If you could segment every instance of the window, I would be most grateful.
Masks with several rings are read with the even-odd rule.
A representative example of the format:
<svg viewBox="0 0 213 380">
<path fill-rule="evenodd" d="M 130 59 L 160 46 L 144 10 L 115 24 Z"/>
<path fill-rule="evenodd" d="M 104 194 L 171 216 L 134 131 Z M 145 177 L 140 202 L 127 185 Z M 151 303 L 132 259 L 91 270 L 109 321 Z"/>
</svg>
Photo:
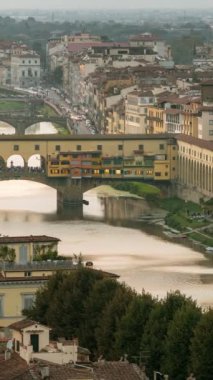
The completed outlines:
<svg viewBox="0 0 213 380">
<path fill-rule="evenodd" d="M 209 125 L 213 125 L 213 120 L 209 120 Z"/>
<path fill-rule="evenodd" d="M 141 143 L 138 147 L 139 150 L 143 151 L 144 149 L 144 145 L 142 144 Z"/>
<path fill-rule="evenodd" d="M 97 148 L 97 150 L 102 151 L 102 145 L 98 145 Z"/>
<path fill-rule="evenodd" d="M 19 151 L 19 145 L 14 145 L 13 150 L 15 151 Z"/>
<path fill-rule="evenodd" d="M 119 151 L 123 150 L 123 145 L 118 145 L 118 150 L 121 150 Z"/>
<path fill-rule="evenodd" d="M 213 136 L 213 130 L 209 130 L 209 135 L 212 136 Z"/>
<path fill-rule="evenodd" d="M 36 151 L 39 151 L 40 149 L 40 147 L 37 143 L 34 148 L 35 148 Z"/>
<path fill-rule="evenodd" d="M 25 71 L 23 69 L 22 73 L 22 77 L 25 77 Z"/>
<path fill-rule="evenodd" d="M 28 63 L 31 64 L 31 60 L 29 60 Z"/>
<path fill-rule="evenodd" d="M 23 310 L 27 310 L 32 308 L 35 296 L 34 294 L 23 294 L 22 297 L 22 308 Z"/>
<path fill-rule="evenodd" d="M 37 64 L 37 60 L 35 60 L 35 64 Z"/>
<path fill-rule="evenodd" d="M 158 177 L 162 176 L 161 175 L 161 172 L 155 172 L 155 176 Z"/>
<path fill-rule="evenodd" d="M 3 295 L 0 295 L 0 317 L 2 317 L 4 313 L 3 310 Z"/>
<path fill-rule="evenodd" d="M 168 172 L 165 172 L 165 176 L 168 176 Z"/>
<path fill-rule="evenodd" d="M 32 273 L 28 271 L 29 272 L 24 272 L 24 276 L 26 277 L 30 277 L 32 274 Z"/>
<path fill-rule="evenodd" d="M 176 157 L 172 157 L 173 160 L 176 160 Z"/>
<path fill-rule="evenodd" d="M 60 151 L 61 148 L 60 145 L 56 145 L 55 148 L 56 151 Z"/>
<path fill-rule="evenodd" d="M 37 71 L 34 71 L 34 76 L 37 77 L 37 73 L 38 75 Z"/>
<path fill-rule="evenodd" d="M 164 150 L 164 144 L 160 144 L 159 146 L 160 150 Z"/>
<path fill-rule="evenodd" d="M 25 64 L 25 60 L 23 60 L 22 63 Z"/>
<path fill-rule="evenodd" d="M 81 145 L 77 145 L 77 151 L 81 151 Z"/>
</svg>

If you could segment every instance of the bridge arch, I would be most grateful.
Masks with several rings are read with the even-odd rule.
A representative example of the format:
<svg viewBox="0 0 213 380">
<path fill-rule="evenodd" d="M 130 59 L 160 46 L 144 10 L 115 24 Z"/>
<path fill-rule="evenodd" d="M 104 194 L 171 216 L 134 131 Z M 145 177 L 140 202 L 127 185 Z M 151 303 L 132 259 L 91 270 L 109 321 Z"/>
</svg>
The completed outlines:
<svg viewBox="0 0 213 380">
<path fill-rule="evenodd" d="M 7 168 L 11 168 L 18 167 L 24 168 L 25 166 L 25 161 L 23 157 L 19 154 L 13 154 L 8 157 L 7 162 L 6 164 Z"/>
<path fill-rule="evenodd" d="M 39 154 L 34 154 L 30 156 L 27 161 L 27 166 L 30 170 L 31 169 L 37 168 L 43 170 L 41 169 L 45 169 L 46 161 L 44 157 Z"/>
<path fill-rule="evenodd" d="M 58 132 L 56 128 L 52 122 L 50 121 L 37 121 L 37 122 L 29 126 L 25 129 L 25 135 L 38 134 L 57 134 Z"/>
<path fill-rule="evenodd" d="M 4 134 L 5 135 L 11 135 L 16 133 L 16 131 L 15 127 L 11 124 L 1 119 L 1 116 L 0 119 L 0 135 Z"/>
</svg>

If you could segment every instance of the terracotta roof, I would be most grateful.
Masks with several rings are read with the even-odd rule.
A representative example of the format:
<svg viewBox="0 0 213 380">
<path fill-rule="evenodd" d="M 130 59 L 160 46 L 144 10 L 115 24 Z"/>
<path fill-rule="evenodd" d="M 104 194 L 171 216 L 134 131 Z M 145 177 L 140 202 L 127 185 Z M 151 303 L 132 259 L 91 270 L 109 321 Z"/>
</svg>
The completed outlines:
<svg viewBox="0 0 213 380">
<path fill-rule="evenodd" d="M 212 151 L 213 151 L 213 141 L 209 141 L 201 139 L 196 138 L 191 136 L 182 134 L 179 134 L 175 136 L 177 140 L 179 140 L 201 148 L 206 149 Z"/>
<path fill-rule="evenodd" d="M 118 380 L 138 380 L 142 378 L 139 375 L 136 371 L 134 365 L 127 362 L 121 362 L 101 362 L 95 363 L 93 368 L 94 370 L 94 379 L 99 380 L 103 379 Z"/>
<path fill-rule="evenodd" d="M 44 235 L 40 236 L 32 235 L 29 236 L 1 236 L 0 239 L 0 244 L 20 243 L 33 242 L 41 243 L 42 242 L 58 242 L 61 240 L 57 238 Z"/>
<path fill-rule="evenodd" d="M 28 319 L 23 319 L 23 320 L 16 322 L 8 326 L 8 328 L 12 329 L 13 330 L 20 331 L 25 328 L 28 327 L 29 327 L 37 323 L 38 323 L 38 322 Z"/>
<path fill-rule="evenodd" d="M 71 379 L 80 380 L 84 380 L 88 379 L 93 380 L 101 380 L 105 379 L 116 380 L 141 380 L 141 376 L 139 374 L 140 370 L 137 371 L 137 366 L 134 365 L 127 362 L 107 362 L 103 361 L 95 363 L 86 363 L 84 368 L 78 367 L 71 364 L 61 365 L 53 364 L 49 362 L 43 360 L 39 360 L 39 363 L 36 363 L 30 366 L 33 372 L 37 379 L 41 379 L 40 374 L 40 369 L 43 365 L 49 367 L 49 374 L 51 380 L 73 380 Z"/>
<path fill-rule="evenodd" d="M 3 357 L 3 360 L 0 360 L 0 380 L 8 380 L 25 379 L 25 375 L 28 374 L 27 380 L 28 379 L 33 379 L 31 378 L 29 373 L 28 368 L 27 362 L 21 358 L 18 354 L 12 354 L 12 355 L 11 359 L 5 361 Z"/>
<path fill-rule="evenodd" d="M 51 380 L 73 380 L 71 379 L 80 380 L 94 380 L 94 377 L 92 367 L 87 369 L 88 368 L 80 368 L 75 367 L 71 364 L 61 365 L 51 363 L 43 360 L 39 360 L 39 362 L 35 364 L 34 363 L 31 367 L 33 371 L 35 378 L 40 380 L 41 378 L 40 373 L 40 369 L 43 365 L 44 366 L 49 368 L 49 375 Z M 89 368 L 89 364 L 88 362 L 88 366 Z M 87 366 L 87 364 L 84 365 Z"/>
</svg>

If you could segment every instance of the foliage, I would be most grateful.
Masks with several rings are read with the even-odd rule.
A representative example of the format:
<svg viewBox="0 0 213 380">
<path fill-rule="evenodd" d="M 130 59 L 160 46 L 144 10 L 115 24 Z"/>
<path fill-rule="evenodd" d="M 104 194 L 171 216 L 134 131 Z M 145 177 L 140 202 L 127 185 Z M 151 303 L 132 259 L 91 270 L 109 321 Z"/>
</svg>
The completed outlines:
<svg viewBox="0 0 213 380">
<path fill-rule="evenodd" d="M 145 326 L 149 318 L 150 313 L 156 304 L 156 300 L 154 300 L 150 294 L 147 294 L 143 291 L 142 295 L 135 295 L 135 296 L 128 306 L 125 314 L 122 318 L 116 333 L 116 344 L 115 342 L 117 356 L 122 356 L 127 353 L 129 360 L 139 362 L 139 359 L 141 347 L 141 338 L 143 334 Z"/>
<path fill-rule="evenodd" d="M 173 319 L 176 313 L 182 306 L 192 302 L 190 298 L 187 298 L 178 291 L 172 293 L 168 293 L 166 299 L 157 303 L 156 307 L 151 311 L 149 319 L 145 327 L 144 333 L 142 337 L 141 346 L 142 350 L 149 350 L 148 368 L 150 375 L 156 370 L 161 371 L 161 366 L 162 360 L 165 354 L 165 341 L 167 333 L 168 328 L 170 323 Z"/>
<path fill-rule="evenodd" d="M 85 301 L 85 314 L 90 317 L 86 318 L 83 322 L 79 337 L 81 342 L 83 346 L 88 347 L 91 352 L 92 352 L 93 356 L 98 356 L 97 351 L 97 336 L 96 331 L 97 327 L 100 323 L 104 314 L 106 307 L 111 301 L 114 297 L 117 290 L 120 285 L 119 283 L 111 279 L 106 278 L 101 281 L 97 281 L 94 285 L 88 297 Z"/>
<path fill-rule="evenodd" d="M 15 250 L 16 249 L 10 248 L 7 246 L 1 246 L 0 249 L 0 262 L 7 262 L 12 263 L 14 262 L 16 257 Z"/>
<path fill-rule="evenodd" d="M 192 368 L 195 374 L 197 379 L 202 380 L 213 380 L 213 343 L 213 309 L 210 310 L 203 314 L 200 320 L 196 326 L 194 332 L 194 336 L 192 340 L 191 347 L 191 362 Z"/>
<path fill-rule="evenodd" d="M 0 111 L 6 112 L 17 111 L 24 111 L 26 107 L 26 106 L 25 102 L 21 101 L 7 100 L 0 100 Z"/>
<path fill-rule="evenodd" d="M 158 198 L 160 194 L 160 189 L 155 186 L 146 183 L 136 182 L 131 182 L 127 181 L 129 182 L 118 182 L 114 184 L 113 185 L 114 188 L 119 190 L 126 191 L 127 191 L 133 194 L 150 199 L 153 197 L 156 198 Z"/>
<path fill-rule="evenodd" d="M 56 250 L 52 250 L 55 246 L 54 242 L 53 244 L 43 245 L 40 244 L 34 245 L 34 251 L 33 260 L 36 261 L 43 261 L 52 260 L 56 260 L 58 259 L 58 255 Z"/>
<path fill-rule="evenodd" d="M 187 303 L 178 309 L 169 325 L 165 342 L 165 354 L 163 359 L 162 372 L 165 373 L 169 373 L 170 377 L 179 380 L 185 380 L 187 376 L 188 372 L 188 364 L 190 360 L 190 341 L 193 335 L 194 329 L 198 322 L 201 316 L 201 311 L 195 304 L 191 303 Z"/>
<path fill-rule="evenodd" d="M 82 268 L 69 273 L 65 273 L 57 274 L 50 279 L 47 286 L 38 291 L 35 303 L 32 309 L 26 312 L 27 316 L 47 324 L 51 326 L 54 330 L 54 334 L 57 336 L 63 336 L 67 338 L 79 335 L 79 327 L 86 318 L 85 311 L 85 307 L 84 303 L 90 292 L 92 287 L 95 283 L 97 281 L 103 278 L 101 273 L 88 269 Z"/>
<path fill-rule="evenodd" d="M 98 350 L 99 355 L 104 355 L 104 357 L 110 360 L 116 357 L 115 343 L 116 339 L 116 332 L 119 327 L 121 318 L 125 315 L 127 309 L 129 304 L 132 300 L 134 296 L 134 292 L 124 284 L 121 284 L 116 291 L 112 300 L 108 303 L 103 311 L 102 319 L 99 322 L 98 326 L 96 330 L 96 335 Z"/>
<path fill-rule="evenodd" d="M 116 360 L 127 354 L 129 362 L 143 362 L 146 353 L 147 369 L 151 377 L 154 371 L 167 372 L 170 377 L 179 380 L 185 379 L 188 372 L 194 370 L 200 380 L 210 380 L 212 373 L 212 366 L 213 312 L 202 313 L 194 301 L 178 292 L 168 293 L 164 300 L 153 299 L 151 295 L 144 292 L 138 294 L 124 284 L 103 276 L 102 272 L 80 267 L 72 272 L 61 272 L 51 277 L 47 284 L 37 292 L 36 299 L 32 309 L 24 312 L 28 317 L 51 326 L 54 338 L 62 336 L 66 338 L 78 336 L 81 345 L 90 349 L 92 353 L 92 358 L 96 359 L 101 355 L 110 360 Z M 206 375 L 205 365 L 211 376 Z M 200 377 L 201 371 L 205 374 Z"/>
</svg>

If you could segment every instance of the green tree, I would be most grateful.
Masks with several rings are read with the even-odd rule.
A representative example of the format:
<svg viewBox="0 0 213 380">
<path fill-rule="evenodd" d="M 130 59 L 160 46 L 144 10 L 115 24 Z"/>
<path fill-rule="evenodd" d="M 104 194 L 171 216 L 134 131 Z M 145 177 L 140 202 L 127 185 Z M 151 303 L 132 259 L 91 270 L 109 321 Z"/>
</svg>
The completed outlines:
<svg viewBox="0 0 213 380">
<path fill-rule="evenodd" d="M 170 321 L 172 321 L 176 312 L 184 305 L 191 301 L 191 298 L 187 298 L 178 291 L 172 293 L 168 293 L 166 298 L 162 301 L 158 302 L 150 314 L 149 320 L 147 321 L 141 343 L 142 350 L 149 351 L 148 368 L 149 374 L 152 376 L 154 370 L 161 371 L 161 365 L 162 361 L 165 351 L 165 340 L 167 333 L 167 331 Z"/>
<path fill-rule="evenodd" d="M 74 336 L 79 336 L 80 327 L 84 320 L 88 317 L 85 313 L 84 303 L 96 281 L 103 280 L 103 275 L 99 272 L 98 272 L 84 268 L 77 268 L 70 273 L 66 272 L 53 276 L 45 287 L 38 292 L 36 298 L 33 308 L 27 313 L 28 316 L 39 321 L 47 324 L 53 328 L 53 332 L 55 336 L 63 336 L 67 338 Z"/>
<path fill-rule="evenodd" d="M 196 326 L 194 332 L 194 337 L 192 338 L 191 349 L 191 362 L 192 368 L 198 380 L 213 380 L 213 309 L 211 309 L 202 315 L 202 317 Z"/>
<path fill-rule="evenodd" d="M 14 262 L 16 257 L 15 251 L 16 250 L 7 246 L 1 246 L 0 249 L 0 262 L 4 263 L 5 262 L 13 263 Z"/>
<path fill-rule="evenodd" d="M 98 354 L 104 355 L 105 359 L 116 359 L 116 352 L 115 347 L 116 333 L 119 327 L 121 319 L 125 314 L 129 304 L 132 300 L 135 294 L 131 289 L 124 284 L 122 284 L 116 291 L 113 298 L 107 305 L 103 311 L 102 317 L 96 330 L 96 337 L 98 345 Z"/>
<path fill-rule="evenodd" d="M 170 322 L 165 342 L 165 348 L 164 353 L 163 364 L 161 368 L 163 373 L 167 373 L 172 379 L 181 380 L 185 380 L 187 376 L 188 372 L 188 366 L 190 358 L 190 342 L 193 335 L 194 329 L 201 317 L 201 310 L 194 304 L 190 302 L 177 311 L 174 316 L 173 320 Z"/>
<path fill-rule="evenodd" d="M 138 361 L 140 356 L 141 346 L 141 340 L 144 330 L 146 323 L 153 308 L 156 302 L 150 294 L 143 292 L 142 295 L 136 295 L 128 306 L 126 313 L 121 320 L 116 333 L 116 342 L 115 344 L 118 357 L 127 353 L 129 361 L 134 360 Z"/>
<path fill-rule="evenodd" d="M 121 287 L 120 283 L 112 279 L 106 278 L 101 281 L 97 281 L 94 285 L 88 297 L 85 301 L 85 313 L 87 316 L 81 325 L 79 338 L 83 346 L 88 347 L 91 352 L 92 352 L 93 356 L 97 358 L 97 341 L 95 333 L 98 325 L 101 325 L 102 319 L 104 315 L 104 311 L 106 307 L 113 298 L 117 289 Z"/>
</svg>

